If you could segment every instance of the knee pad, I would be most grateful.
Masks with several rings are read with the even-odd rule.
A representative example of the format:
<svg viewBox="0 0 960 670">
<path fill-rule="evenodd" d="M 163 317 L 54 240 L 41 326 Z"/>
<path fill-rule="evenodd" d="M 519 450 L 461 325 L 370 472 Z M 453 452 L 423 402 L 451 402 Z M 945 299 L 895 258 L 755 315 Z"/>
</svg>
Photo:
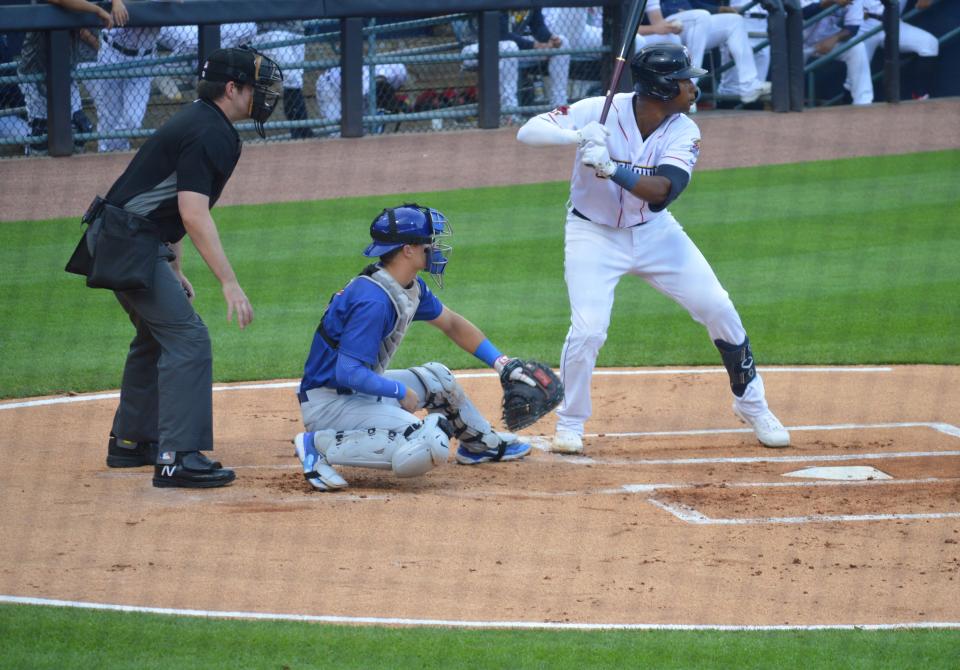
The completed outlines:
<svg viewBox="0 0 960 670">
<path fill-rule="evenodd" d="M 480 415 L 478 411 L 468 400 L 463 390 L 450 370 L 441 363 L 432 362 L 409 369 L 420 381 L 426 390 L 425 407 L 430 410 L 437 410 L 443 413 L 449 422 L 452 434 L 463 442 L 482 443 L 485 448 L 496 448 L 502 441 L 491 428 L 489 423 Z"/>
<path fill-rule="evenodd" d="M 420 380 L 426 390 L 426 396 L 424 400 L 426 409 L 436 409 L 446 412 L 456 412 L 465 400 L 464 392 L 450 370 L 440 362 L 431 362 L 409 369 Z"/>
<path fill-rule="evenodd" d="M 413 477 L 422 475 L 437 466 L 447 461 L 449 454 L 449 445 L 450 429 L 449 424 L 441 414 L 429 414 L 424 421 L 413 425 L 405 432 L 405 440 L 398 444 L 392 455 L 391 464 L 394 473 L 399 477 Z"/>
<path fill-rule="evenodd" d="M 735 396 L 742 397 L 748 384 L 756 377 L 756 369 L 752 351 L 749 343 L 749 339 L 745 338 L 743 343 L 739 345 L 733 345 L 719 339 L 713 341 L 720 352 L 724 364 L 728 372 L 731 389 Z"/>
</svg>

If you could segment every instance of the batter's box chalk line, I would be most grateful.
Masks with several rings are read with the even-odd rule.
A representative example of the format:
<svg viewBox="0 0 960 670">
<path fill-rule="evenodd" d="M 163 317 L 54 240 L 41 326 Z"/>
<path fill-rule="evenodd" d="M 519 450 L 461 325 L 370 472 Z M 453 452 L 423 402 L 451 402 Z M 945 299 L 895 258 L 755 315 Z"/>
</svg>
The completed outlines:
<svg viewBox="0 0 960 670">
<path fill-rule="evenodd" d="M 830 523 L 902 520 L 927 520 L 960 518 L 960 512 L 900 514 L 895 513 L 885 514 L 877 514 L 811 515 L 791 517 L 722 518 L 711 518 L 690 506 L 679 503 L 667 503 L 651 497 L 647 499 L 649 503 L 669 513 L 684 522 L 697 525 L 740 525 Z"/>
</svg>

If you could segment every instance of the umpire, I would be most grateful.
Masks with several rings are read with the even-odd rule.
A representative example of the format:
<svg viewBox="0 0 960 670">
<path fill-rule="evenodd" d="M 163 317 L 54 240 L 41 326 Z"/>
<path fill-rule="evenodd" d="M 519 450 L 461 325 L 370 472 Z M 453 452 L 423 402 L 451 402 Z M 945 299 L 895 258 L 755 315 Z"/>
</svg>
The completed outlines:
<svg viewBox="0 0 960 670">
<path fill-rule="evenodd" d="M 230 48 L 214 51 L 201 69 L 197 100 L 181 109 L 142 145 L 125 171 L 102 199 L 95 199 L 83 220 L 90 224 L 67 269 L 87 276 L 87 286 L 111 288 L 136 329 L 124 367 L 120 399 L 108 445 L 108 467 L 154 466 L 153 486 L 202 488 L 223 486 L 235 480 L 235 473 L 202 454 L 213 449 L 212 410 L 212 353 L 208 329 L 192 306 L 194 288 L 181 271 L 182 239 L 187 234 L 221 284 L 229 322 L 235 313 L 241 330 L 253 320 L 253 310 L 223 250 L 211 212 L 239 159 L 242 143 L 233 123 L 251 117 L 259 134 L 264 137 L 263 122 L 270 116 L 282 90 L 282 74 L 276 62 L 251 49 Z"/>
</svg>

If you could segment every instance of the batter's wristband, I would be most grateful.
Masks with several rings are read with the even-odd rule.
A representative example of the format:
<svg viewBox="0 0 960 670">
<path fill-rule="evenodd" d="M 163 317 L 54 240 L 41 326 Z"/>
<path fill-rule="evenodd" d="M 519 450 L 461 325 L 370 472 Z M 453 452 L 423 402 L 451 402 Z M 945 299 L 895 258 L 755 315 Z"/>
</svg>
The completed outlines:
<svg viewBox="0 0 960 670">
<path fill-rule="evenodd" d="M 503 354 L 487 339 L 484 339 L 473 353 L 473 355 L 490 367 L 494 366 L 494 362 Z"/>
<path fill-rule="evenodd" d="M 618 165 L 615 172 L 610 178 L 613 182 L 627 190 L 632 191 L 634 187 L 639 180 L 640 176 L 628 168 L 627 168 L 622 165 Z"/>
</svg>

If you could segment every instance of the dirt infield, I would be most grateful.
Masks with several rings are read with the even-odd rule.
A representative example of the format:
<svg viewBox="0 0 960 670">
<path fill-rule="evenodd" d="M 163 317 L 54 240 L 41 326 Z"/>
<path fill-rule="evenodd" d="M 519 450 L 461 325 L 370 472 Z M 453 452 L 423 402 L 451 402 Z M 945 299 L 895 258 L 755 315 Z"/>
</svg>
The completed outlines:
<svg viewBox="0 0 960 670">
<path fill-rule="evenodd" d="M 228 489 L 204 491 L 160 490 L 149 486 L 150 469 L 107 470 L 103 434 L 116 403 L 114 398 L 0 410 L 0 434 L 20 436 L 0 477 L 5 510 L 0 561 L 0 593 L 27 596 L 190 609 L 454 620 L 756 625 L 960 621 L 960 427 L 960 398 L 935 396 L 938 390 L 960 386 L 960 369 L 931 367 L 771 370 L 764 371 L 766 384 L 785 423 L 793 427 L 793 449 L 765 450 L 730 414 L 724 373 L 715 369 L 683 371 L 642 370 L 596 377 L 597 422 L 605 434 L 588 438 L 585 457 L 563 457 L 536 450 L 524 462 L 467 467 L 450 464 L 416 480 L 401 481 L 378 471 L 343 468 L 352 488 L 338 494 L 315 493 L 303 479 L 289 441 L 298 428 L 298 407 L 291 387 L 235 389 L 214 394 L 218 455 L 238 470 L 238 481 Z M 871 465 L 894 479 L 848 483 L 783 477 L 785 473 L 816 465 Z M 461 374 L 462 383 L 484 410 L 495 414 L 500 388 L 492 374 Z M 550 435 L 550 421 L 537 428 Z"/>
<path fill-rule="evenodd" d="M 343 468 L 351 488 L 336 494 L 315 493 L 303 480 L 290 441 L 301 423 L 291 381 L 229 386 L 215 392 L 216 455 L 239 473 L 230 488 L 205 491 L 153 489 L 149 469 L 111 470 L 104 465 L 106 432 L 117 400 L 113 394 L 1 402 L 0 443 L 5 459 L 0 475 L 0 594 L 185 609 L 467 621 L 776 625 L 960 622 L 960 395 L 960 367 L 762 368 L 769 397 L 794 437 L 792 449 L 764 450 L 730 412 L 726 375 L 717 368 L 604 370 L 595 377 L 595 409 L 584 457 L 562 457 L 537 449 L 523 462 L 466 467 L 451 463 L 417 480 L 399 480 L 381 472 Z M 393 192 L 566 178 L 570 153 L 531 165 L 530 150 L 518 150 L 511 130 L 249 147 L 225 199 L 235 203 Z M 797 114 L 713 114 L 697 117 L 705 136 L 703 168 L 960 147 L 960 100 L 820 111 Z M 0 210 L 6 220 L 72 215 L 123 168 L 128 155 L 0 163 L 5 183 L 63 184 L 63 190 L 23 208 L 5 187 Z M 784 476 L 803 467 L 870 465 L 892 478 L 845 482 Z M 491 417 L 497 412 L 499 386 L 490 371 L 463 371 L 460 382 Z M 425 157 L 419 175 L 375 160 L 415 146 Z M 551 417 L 526 434 L 538 445 L 553 429 Z"/>
</svg>

